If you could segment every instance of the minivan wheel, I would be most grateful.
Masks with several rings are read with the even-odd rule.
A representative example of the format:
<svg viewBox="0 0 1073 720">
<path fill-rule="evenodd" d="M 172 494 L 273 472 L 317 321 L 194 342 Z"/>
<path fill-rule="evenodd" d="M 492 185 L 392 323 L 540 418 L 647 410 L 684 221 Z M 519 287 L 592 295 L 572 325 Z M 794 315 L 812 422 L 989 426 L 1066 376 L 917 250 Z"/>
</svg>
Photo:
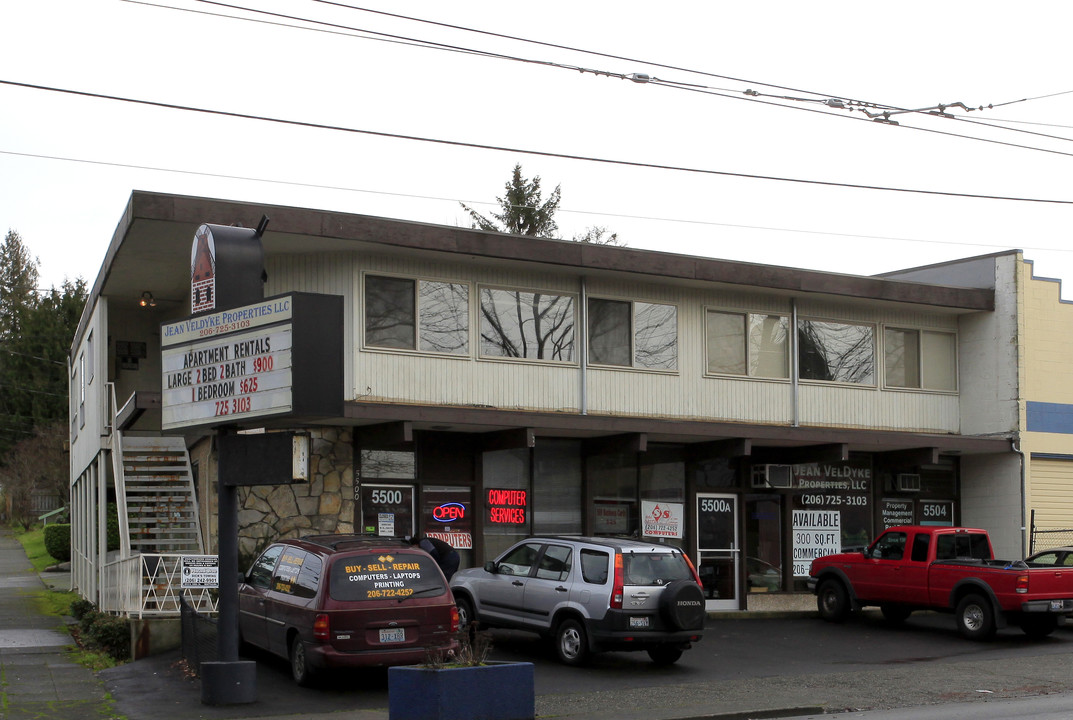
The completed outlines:
<svg viewBox="0 0 1073 720">
<path fill-rule="evenodd" d="M 584 664 L 588 656 L 588 647 L 586 633 L 581 623 L 573 619 L 566 619 L 559 624 L 555 634 L 555 641 L 556 651 L 560 661 L 567 665 L 576 666 Z"/>
<path fill-rule="evenodd" d="M 315 678 L 315 672 L 308 662 L 305 649 L 304 644 L 299 636 L 295 635 L 292 639 L 289 656 L 292 676 L 297 685 L 304 687 L 309 687 L 313 685 Z"/>
<path fill-rule="evenodd" d="M 668 645 L 660 645 L 651 648 L 647 651 L 652 661 L 657 665 L 671 665 L 677 661 L 683 654 L 683 650 L 679 647 Z"/>
</svg>

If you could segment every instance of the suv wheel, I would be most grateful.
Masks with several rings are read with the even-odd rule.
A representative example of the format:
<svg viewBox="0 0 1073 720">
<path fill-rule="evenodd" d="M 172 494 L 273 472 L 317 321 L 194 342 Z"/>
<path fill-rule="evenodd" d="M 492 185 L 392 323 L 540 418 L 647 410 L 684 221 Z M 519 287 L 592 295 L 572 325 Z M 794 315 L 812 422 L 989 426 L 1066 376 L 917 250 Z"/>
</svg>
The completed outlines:
<svg viewBox="0 0 1073 720">
<path fill-rule="evenodd" d="M 459 596 L 457 599 L 457 606 L 459 617 L 459 629 L 467 629 L 469 625 L 476 622 L 477 618 L 471 601 L 465 597 Z"/>
<path fill-rule="evenodd" d="M 293 679 L 299 686 L 306 687 L 311 687 L 314 683 L 315 673 L 313 668 L 308 664 L 304 644 L 299 636 L 295 635 L 292 640 L 290 650 L 290 663 Z"/>
<path fill-rule="evenodd" d="M 555 641 L 556 651 L 560 661 L 567 665 L 576 666 L 584 664 L 588 656 L 588 648 L 586 632 L 579 621 L 572 619 L 566 619 L 559 624 L 555 633 Z"/>
</svg>

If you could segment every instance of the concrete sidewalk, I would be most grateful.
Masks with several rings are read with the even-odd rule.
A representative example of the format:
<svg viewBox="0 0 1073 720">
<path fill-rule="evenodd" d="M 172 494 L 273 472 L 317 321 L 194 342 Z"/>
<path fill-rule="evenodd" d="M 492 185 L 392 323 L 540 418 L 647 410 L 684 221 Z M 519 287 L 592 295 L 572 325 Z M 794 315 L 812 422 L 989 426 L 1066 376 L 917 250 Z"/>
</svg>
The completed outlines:
<svg viewBox="0 0 1073 720">
<path fill-rule="evenodd" d="M 58 720 L 82 720 L 119 717 L 112 709 L 105 686 L 94 672 L 74 662 L 68 650 L 74 643 L 60 619 L 42 614 L 37 605 L 39 595 L 49 589 L 30 564 L 22 547 L 7 527 L 0 527 L 0 718 L 7 720 L 54 718 Z"/>
</svg>

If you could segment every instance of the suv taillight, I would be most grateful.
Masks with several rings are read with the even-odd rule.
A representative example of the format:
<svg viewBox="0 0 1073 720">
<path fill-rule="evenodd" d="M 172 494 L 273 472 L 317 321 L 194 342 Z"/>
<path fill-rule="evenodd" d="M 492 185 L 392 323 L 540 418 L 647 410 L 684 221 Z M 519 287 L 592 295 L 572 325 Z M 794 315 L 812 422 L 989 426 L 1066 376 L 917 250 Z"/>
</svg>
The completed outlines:
<svg viewBox="0 0 1073 720">
<path fill-rule="evenodd" d="M 621 609 L 623 605 L 624 586 L 623 571 L 623 562 L 622 555 L 616 552 L 614 563 L 614 576 L 613 585 L 610 602 L 610 607 L 616 609 Z"/>
<path fill-rule="evenodd" d="M 317 640 L 326 641 L 330 639 L 330 622 L 329 615 L 325 614 L 317 614 L 314 620 L 313 627 L 313 637 Z"/>
<path fill-rule="evenodd" d="M 683 552 L 682 555 L 687 563 L 690 570 L 697 584 L 703 588 L 703 584 L 700 579 L 697 571 L 694 565 L 688 555 Z"/>
<path fill-rule="evenodd" d="M 452 606 L 451 612 L 450 633 L 457 633 L 460 629 L 460 619 L 459 612 L 457 606 Z"/>
</svg>

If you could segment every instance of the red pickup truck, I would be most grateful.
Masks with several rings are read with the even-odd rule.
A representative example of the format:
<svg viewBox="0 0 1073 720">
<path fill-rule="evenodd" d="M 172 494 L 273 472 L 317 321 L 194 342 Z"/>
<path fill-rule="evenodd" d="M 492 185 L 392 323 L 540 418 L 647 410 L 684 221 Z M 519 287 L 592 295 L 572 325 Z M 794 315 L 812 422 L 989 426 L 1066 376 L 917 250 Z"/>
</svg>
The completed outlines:
<svg viewBox="0 0 1073 720">
<path fill-rule="evenodd" d="M 1030 568 L 1022 561 L 995 560 L 987 532 L 981 529 L 925 526 L 899 526 L 888 529 L 863 552 L 849 552 L 816 558 L 811 564 L 809 587 L 816 594 L 819 613 L 826 621 L 841 622 L 854 610 L 866 606 L 879 606 L 886 620 L 900 623 L 915 610 L 933 610 L 954 613 L 960 634 L 969 639 L 987 639 L 999 628 L 1016 623 L 1031 637 L 1045 637 L 1056 628 L 1059 616 L 1073 614 L 1073 567 Z"/>
</svg>

